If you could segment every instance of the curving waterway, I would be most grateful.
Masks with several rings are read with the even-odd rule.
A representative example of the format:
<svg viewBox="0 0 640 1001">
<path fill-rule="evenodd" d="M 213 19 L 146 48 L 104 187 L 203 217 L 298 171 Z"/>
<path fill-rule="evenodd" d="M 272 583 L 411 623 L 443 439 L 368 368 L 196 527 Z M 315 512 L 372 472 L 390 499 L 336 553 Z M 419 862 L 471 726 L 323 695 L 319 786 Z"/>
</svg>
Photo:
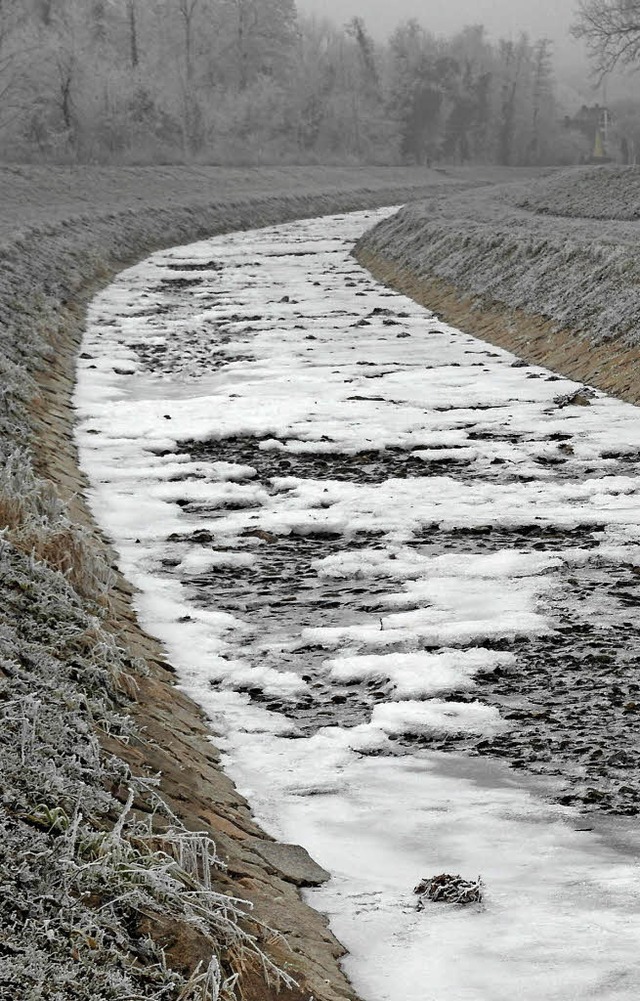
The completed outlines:
<svg viewBox="0 0 640 1001">
<path fill-rule="evenodd" d="M 122 571 L 137 588 L 141 624 L 164 642 L 184 688 L 206 709 L 229 772 L 270 834 L 304 845 L 333 878 L 308 896 L 350 951 L 344 965 L 365 1001 L 635 1001 L 640 974 L 640 881 L 635 818 L 640 808 L 640 675 L 638 603 L 640 576 L 640 423 L 638 410 L 533 366 L 446 325 L 423 308 L 375 283 L 349 256 L 354 240 L 388 210 L 317 219 L 225 236 L 162 252 L 120 275 L 92 304 L 77 375 L 78 442 L 95 515 L 118 549 Z M 417 911 L 413 888 L 421 879 L 444 872 L 483 879 L 484 903 L 461 908 L 432 903 Z"/>
</svg>

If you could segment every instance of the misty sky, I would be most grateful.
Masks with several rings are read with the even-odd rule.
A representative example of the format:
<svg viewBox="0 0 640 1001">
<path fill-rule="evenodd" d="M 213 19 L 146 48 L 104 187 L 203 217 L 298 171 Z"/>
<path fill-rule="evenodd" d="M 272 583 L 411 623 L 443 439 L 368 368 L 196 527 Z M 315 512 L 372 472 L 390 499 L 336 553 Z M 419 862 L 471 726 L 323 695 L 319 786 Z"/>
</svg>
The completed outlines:
<svg viewBox="0 0 640 1001">
<path fill-rule="evenodd" d="M 386 34 L 401 20 L 414 17 L 435 34 L 448 34 L 468 24 L 484 23 L 491 35 L 504 37 L 515 36 L 524 30 L 534 37 L 548 36 L 558 43 L 558 50 L 568 48 L 578 52 L 582 47 L 568 38 L 569 27 L 574 17 L 579 0 L 445 0 L 343 0 L 297 0 L 298 9 L 303 12 L 325 15 L 342 24 L 355 15 L 363 16 L 371 31 L 378 37 Z"/>
</svg>

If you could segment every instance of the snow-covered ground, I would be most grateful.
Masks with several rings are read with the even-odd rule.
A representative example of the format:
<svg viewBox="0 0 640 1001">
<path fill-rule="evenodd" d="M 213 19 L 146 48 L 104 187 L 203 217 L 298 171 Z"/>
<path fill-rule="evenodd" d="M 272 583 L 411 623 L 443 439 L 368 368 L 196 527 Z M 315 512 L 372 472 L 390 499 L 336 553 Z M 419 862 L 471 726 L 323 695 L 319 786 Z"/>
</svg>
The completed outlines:
<svg viewBox="0 0 640 1001">
<path fill-rule="evenodd" d="M 523 699 L 483 699 L 479 680 L 518 671 L 518 650 L 554 636 L 555 614 L 577 574 L 640 565 L 640 423 L 637 409 L 585 390 L 449 327 L 411 301 L 376 285 L 348 256 L 353 241 L 384 211 L 308 221 L 221 237 L 161 253 L 123 274 L 93 301 L 78 371 L 79 446 L 96 516 L 116 543 L 124 573 L 139 588 L 138 609 L 143 626 L 162 639 L 186 689 L 205 707 L 226 756 L 226 767 L 269 832 L 304 845 L 334 878 L 309 896 L 350 951 L 345 967 L 366 1001 L 635 1000 L 640 969 L 640 877 L 632 857 L 590 831 L 570 807 L 550 806 L 497 765 L 441 750 L 461 735 L 495 742 L 512 733 Z M 435 904 L 416 912 L 413 885 L 444 870 L 485 881 L 485 904 L 461 909 Z"/>
</svg>

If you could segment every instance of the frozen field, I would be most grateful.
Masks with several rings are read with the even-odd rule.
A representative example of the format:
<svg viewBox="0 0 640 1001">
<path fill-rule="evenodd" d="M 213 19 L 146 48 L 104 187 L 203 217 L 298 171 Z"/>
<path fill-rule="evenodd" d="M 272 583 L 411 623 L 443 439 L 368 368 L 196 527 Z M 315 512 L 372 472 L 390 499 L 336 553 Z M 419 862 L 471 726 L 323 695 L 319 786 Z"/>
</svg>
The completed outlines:
<svg viewBox="0 0 640 1001">
<path fill-rule="evenodd" d="M 413 302 L 376 285 L 348 254 L 355 239 L 385 212 L 308 221 L 218 238 L 158 254 L 124 274 L 94 301 L 80 362 L 78 439 L 97 519 L 115 541 L 124 573 L 139 588 L 138 607 L 143 626 L 163 640 L 185 688 L 206 708 L 226 757 L 227 768 L 270 833 L 303 844 L 334 878 L 310 897 L 351 952 L 345 965 L 361 995 L 371 1001 L 635 1000 L 640 972 L 640 884 L 628 821 L 600 823 L 577 807 L 620 818 L 638 813 L 640 674 L 635 608 L 640 567 L 640 426 L 637 409 L 593 393 L 447 326 Z M 485 904 L 460 910 L 434 904 L 417 913 L 412 889 L 421 878 L 445 871 L 484 879 Z"/>
</svg>

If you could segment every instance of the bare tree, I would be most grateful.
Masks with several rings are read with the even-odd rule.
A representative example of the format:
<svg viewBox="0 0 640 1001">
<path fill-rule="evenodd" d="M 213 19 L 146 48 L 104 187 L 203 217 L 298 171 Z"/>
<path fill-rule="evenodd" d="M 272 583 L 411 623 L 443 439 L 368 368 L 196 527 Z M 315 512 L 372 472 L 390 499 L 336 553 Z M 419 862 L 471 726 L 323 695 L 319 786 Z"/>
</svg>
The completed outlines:
<svg viewBox="0 0 640 1001">
<path fill-rule="evenodd" d="M 58 100 L 60 111 L 65 128 L 71 143 L 75 137 L 73 96 L 72 92 L 75 76 L 75 60 L 72 53 L 61 53 L 57 61 L 59 91 Z"/>
<path fill-rule="evenodd" d="M 435 39 L 416 22 L 403 25 L 387 43 L 373 41 L 360 17 L 341 27 L 297 16 L 295 0 L 0 0 L 0 153 L 7 156 L 91 159 L 135 154 L 148 158 L 171 156 L 256 159 L 305 157 L 367 162 L 427 161 L 439 158 L 456 162 L 496 159 L 513 164 L 553 162 L 557 146 L 552 68 L 548 43 L 493 43 L 483 37 L 481 29 L 468 29 L 452 39 Z M 583 0 L 583 12 L 614 9 L 613 0 Z M 628 0 L 624 12 L 639 5 Z"/>
<path fill-rule="evenodd" d="M 548 118 L 544 110 L 553 112 L 554 101 L 553 92 L 552 44 L 549 39 L 544 38 L 539 40 L 534 44 L 532 54 L 532 98 L 531 121 L 531 137 L 529 143 L 527 161 L 535 163 L 540 161 Z"/>
<path fill-rule="evenodd" d="M 580 0 L 578 18 L 572 29 L 574 36 L 585 40 L 590 54 L 593 59 L 600 80 L 618 65 L 631 65 L 640 61 L 640 0 Z"/>
<path fill-rule="evenodd" d="M 127 0 L 127 14 L 129 31 L 130 55 L 131 65 L 134 70 L 139 66 L 139 48 L 137 18 L 136 0 Z"/>
<path fill-rule="evenodd" d="M 193 76 L 194 25 L 195 17 L 200 4 L 200 0 L 179 0 L 179 11 L 183 21 L 185 52 L 185 58 L 187 81 L 190 86 L 194 77 Z"/>
<path fill-rule="evenodd" d="M 256 29 L 258 22 L 258 11 L 255 3 L 250 0 L 232 0 L 232 4 L 235 9 L 237 18 L 236 40 L 238 64 L 239 84 L 241 90 L 246 89 L 249 83 L 250 71 L 251 47 L 252 36 Z"/>
<path fill-rule="evenodd" d="M 9 124 L 21 115 L 28 103 L 28 95 L 25 88 L 26 82 L 25 63 L 34 56 L 35 46 L 24 30 L 27 24 L 26 14 L 19 6 L 9 0 L 0 0 L 0 128 Z"/>
<path fill-rule="evenodd" d="M 367 30 L 364 20 L 360 17 L 354 17 L 345 27 L 346 34 L 354 39 L 357 45 L 362 67 L 365 83 L 372 94 L 378 95 L 380 91 L 380 82 L 375 45 Z"/>
<path fill-rule="evenodd" d="M 241 92 L 250 87 L 261 74 L 273 76 L 286 65 L 288 51 L 292 46 L 297 35 L 295 6 L 292 0 L 221 0 L 219 8 L 227 12 L 231 32 L 235 37 L 234 50 L 237 84 Z"/>
<path fill-rule="evenodd" d="M 526 86 L 525 69 L 530 46 L 526 36 L 522 35 L 516 44 L 510 40 L 499 40 L 498 51 L 501 79 L 498 133 L 498 162 L 503 165 L 512 165 L 514 160 L 518 107 L 522 89 Z"/>
</svg>

